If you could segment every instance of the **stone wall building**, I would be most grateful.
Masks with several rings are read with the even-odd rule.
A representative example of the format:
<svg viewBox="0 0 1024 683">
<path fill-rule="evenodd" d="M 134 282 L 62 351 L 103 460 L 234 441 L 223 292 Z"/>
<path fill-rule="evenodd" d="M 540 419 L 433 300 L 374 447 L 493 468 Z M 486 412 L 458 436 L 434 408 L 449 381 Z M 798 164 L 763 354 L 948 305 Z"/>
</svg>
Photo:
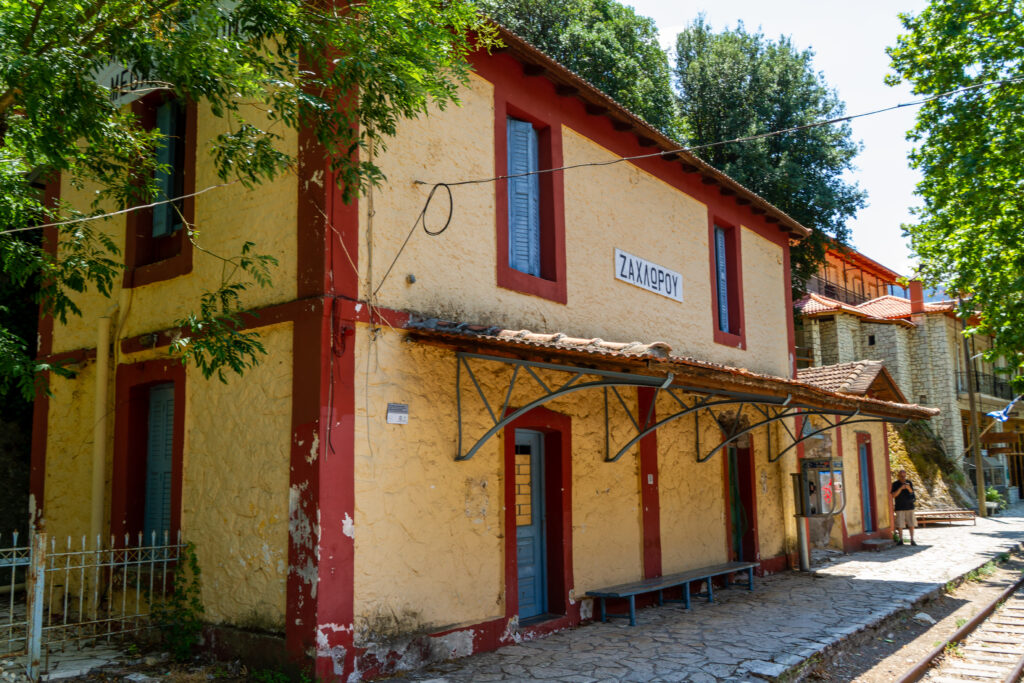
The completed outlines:
<svg viewBox="0 0 1024 683">
<path fill-rule="evenodd" d="M 962 320 L 956 314 L 957 303 L 953 301 L 927 302 L 919 283 L 911 282 L 908 298 L 887 294 L 857 303 L 851 303 L 811 291 L 795 304 L 798 356 L 802 367 L 825 366 L 863 360 L 881 360 L 909 401 L 940 409 L 940 414 L 930 422 L 943 441 L 947 454 L 963 466 L 968 440 L 969 402 Z M 985 413 L 1003 409 L 1013 397 L 1007 378 L 1002 369 L 983 360 L 979 355 L 991 347 L 991 338 L 976 335 L 968 340 L 967 346 L 974 363 L 975 383 L 979 423 L 983 429 L 993 421 Z M 1020 487 L 1024 472 L 1020 466 L 1021 438 L 1016 436 L 1013 448 L 993 447 L 992 475 L 985 479 L 998 486 Z M 989 427 L 990 431 L 1008 430 L 1019 432 L 1024 426 L 1018 409 L 1005 424 Z M 881 271 L 861 274 L 857 281 L 886 276 Z M 898 286 L 893 276 L 891 286 Z"/>
</svg>

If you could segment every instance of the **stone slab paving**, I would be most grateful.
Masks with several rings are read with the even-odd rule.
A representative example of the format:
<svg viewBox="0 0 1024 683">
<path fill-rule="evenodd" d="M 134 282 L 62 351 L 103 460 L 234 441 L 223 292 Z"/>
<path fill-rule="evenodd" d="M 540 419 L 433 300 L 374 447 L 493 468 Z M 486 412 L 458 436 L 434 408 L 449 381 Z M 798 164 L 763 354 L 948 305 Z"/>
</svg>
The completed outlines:
<svg viewBox="0 0 1024 683">
<path fill-rule="evenodd" d="M 721 681 L 755 681 L 774 678 L 833 644 L 903 608 L 1024 541 L 1024 505 L 1017 505 L 998 517 L 977 520 L 977 525 L 936 526 L 917 530 L 918 547 L 907 545 L 880 552 L 863 552 L 841 557 L 811 573 L 786 572 L 756 580 L 754 593 L 737 587 L 715 592 L 715 604 L 695 598 L 691 612 L 675 604 L 639 610 L 637 627 L 629 627 L 625 621 L 599 622 L 408 674 L 406 680 L 440 683 L 541 680 L 568 683 L 592 683 L 610 681 L 690 681 L 698 683 Z"/>
</svg>

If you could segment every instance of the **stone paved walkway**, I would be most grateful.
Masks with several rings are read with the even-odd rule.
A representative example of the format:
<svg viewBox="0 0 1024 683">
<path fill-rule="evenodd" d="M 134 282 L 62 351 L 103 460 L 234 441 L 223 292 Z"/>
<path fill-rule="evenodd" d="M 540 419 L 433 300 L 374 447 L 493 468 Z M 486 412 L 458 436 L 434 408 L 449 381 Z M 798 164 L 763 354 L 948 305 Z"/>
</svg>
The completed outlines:
<svg viewBox="0 0 1024 683">
<path fill-rule="evenodd" d="M 809 574 L 786 572 L 756 580 L 754 593 L 738 588 L 716 591 L 713 605 L 697 598 L 691 612 L 673 604 L 639 611 L 637 627 L 630 628 L 624 621 L 596 623 L 487 653 L 449 662 L 407 675 L 409 680 L 440 683 L 543 680 L 575 683 L 614 681 L 747 681 L 774 677 L 849 635 L 868 626 L 1024 541 L 1024 505 L 1019 505 L 997 517 L 978 520 L 977 525 L 940 526 L 917 530 L 918 547 L 906 545 L 878 553 L 859 553 L 841 558 Z"/>
</svg>

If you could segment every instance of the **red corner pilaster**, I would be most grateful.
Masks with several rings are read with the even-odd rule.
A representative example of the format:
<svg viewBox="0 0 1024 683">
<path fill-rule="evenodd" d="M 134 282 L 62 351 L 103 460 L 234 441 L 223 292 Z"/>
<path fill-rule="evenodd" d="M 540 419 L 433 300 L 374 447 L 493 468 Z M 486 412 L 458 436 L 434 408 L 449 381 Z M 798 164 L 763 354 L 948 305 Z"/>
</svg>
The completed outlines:
<svg viewBox="0 0 1024 683">
<path fill-rule="evenodd" d="M 30 466 L 30 524 L 34 525 L 42 521 L 45 489 L 45 470 L 48 434 L 49 397 L 45 391 L 37 390 L 33 408 L 33 421 L 31 439 Z M 51 315 L 43 315 L 41 305 L 38 321 L 38 347 L 35 352 L 38 359 L 52 355 L 54 321 Z M 61 178 L 58 173 L 45 184 L 44 205 L 53 210 L 52 218 L 56 219 L 60 196 Z M 43 229 L 43 247 L 52 256 L 56 256 L 58 233 L 56 226 Z M 41 380 L 45 382 L 50 382 L 50 373 L 45 373 Z"/>
<path fill-rule="evenodd" d="M 662 554 L 660 540 L 660 509 L 658 465 L 657 431 L 642 438 L 639 444 L 640 452 L 640 480 L 642 515 L 643 549 L 643 569 L 645 578 L 654 578 L 662 575 Z M 656 393 L 653 388 L 641 387 L 638 390 L 638 416 L 640 420 L 646 420 L 644 427 L 657 421 L 654 404 Z"/>
<path fill-rule="evenodd" d="M 358 261 L 358 206 L 343 204 L 328 163 L 314 137 L 304 130 L 299 139 L 298 236 L 298 298 L 311 301 L 296 318 L 293 330 L 293 383 L 289 507 L 289 569 L 287 585 L 286 645 L 292 658 L 312 669 L 315 679 L 328 681 L 345 680 L 353 670 L 354 566 L 354 355 L 355 307 L 351 300 L 358 297 L 358 276 L 351 264 Z"/>
</svg>

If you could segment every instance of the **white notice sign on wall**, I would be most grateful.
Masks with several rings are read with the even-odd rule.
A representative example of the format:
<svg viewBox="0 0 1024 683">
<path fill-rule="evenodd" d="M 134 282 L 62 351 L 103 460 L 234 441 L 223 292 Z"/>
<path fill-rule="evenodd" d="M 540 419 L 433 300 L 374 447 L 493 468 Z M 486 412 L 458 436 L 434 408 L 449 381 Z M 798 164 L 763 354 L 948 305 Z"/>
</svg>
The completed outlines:
<svg viewBox="0 0 1024 683">
<path fill-rule="evenodd" d="M 389 424 L 408 424 L 409 418 L 409 408 L 407 404 L 393 403 L 387 403 L 386 422 Z"/>
<path fill-rule="evenodd" d="M 620 280 L 679 302 L 683 302 L 681 285 L 682 285 L 681 275 L 677 272 L 615 248 L 615 277 Z"/>
</svg>

